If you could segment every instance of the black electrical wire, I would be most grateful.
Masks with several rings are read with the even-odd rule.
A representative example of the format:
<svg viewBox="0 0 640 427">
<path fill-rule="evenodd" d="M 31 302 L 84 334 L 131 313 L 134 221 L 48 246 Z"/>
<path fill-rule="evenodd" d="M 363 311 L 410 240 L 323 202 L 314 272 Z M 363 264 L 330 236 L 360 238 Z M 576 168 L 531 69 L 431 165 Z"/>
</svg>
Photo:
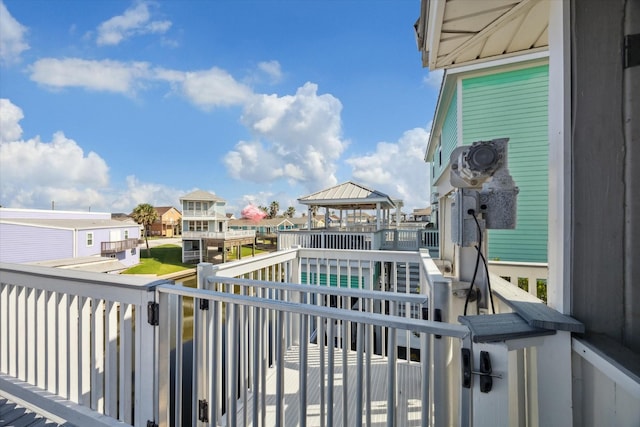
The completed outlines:
<svg viewBox="0 0 640 427">
<path fill-rule="evenodd" d="M 485 272 L 487 281 L 487 286 L 491 304 L 492 309 L 492 313 L 495 314 L 495 307 L 492 293 L 489 274 L 488 267 L 486 259 L 482 253 L 481 252 L 481 257 L 485 268 Z M 476 249 L 478 249 L 479 250 L 477 246 Z"/>
<path fill-rule="evenodd" d="M 477 249 L 477 254 L 476 261 L 474 269 L 474 273 L 466 296 L 463 315 L 467 315 L 467 308 L 471 293 L 474 285 L 478 270 L 481 254 L 479 249 Z M 479 235 L 479 247 L 483 246 L 482 245 L 482 232 L 476 217 L 475 216 L 475 212 L 472 208 L 468 212 L 474 219 L 476 223 L 478 229 Z"/>
</svg>

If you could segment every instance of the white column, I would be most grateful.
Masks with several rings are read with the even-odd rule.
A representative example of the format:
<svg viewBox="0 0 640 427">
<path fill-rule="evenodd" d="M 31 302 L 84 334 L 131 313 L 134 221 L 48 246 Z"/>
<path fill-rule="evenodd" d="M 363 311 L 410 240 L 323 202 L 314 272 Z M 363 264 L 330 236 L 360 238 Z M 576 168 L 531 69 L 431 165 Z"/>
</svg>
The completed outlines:
<svg viewBox="0 0 640 427">
<path fill-rule="evenodd" d="M 376 230 L 380 230 L 381 228 L 381 206 L 379 202 L 377 202 L 376 205 Z"/>
<path fill-rule="evenodd" d="M 562 313 L 570 314 L 571 292 L 571 186 L 571 97 L 570 1 L 550 1 L 549 6 L 549 139 L 549 183 L 548 262 L 549 268 L 548 291 L 548 305 Z M 538 365 L 538 377 L 539 421 L 540 425 L 573 425 L 572 398 L 571 349 L 569 333 L 560 331 L 555 335 L 547 338 L 544 346 L 537 349 Z"/>
<path fill-rule="evenodd" d="M 571 103 L 570 95 L 571 89 L 570 72 L 571 68 L 570 35 L 570 1 L 551 1 L 549 5 L 549 110 L 549 181 L 548 258 L 549 262 L 548 305 L 564 314 L 570 314 L 571 252 Z"/>
</svg>

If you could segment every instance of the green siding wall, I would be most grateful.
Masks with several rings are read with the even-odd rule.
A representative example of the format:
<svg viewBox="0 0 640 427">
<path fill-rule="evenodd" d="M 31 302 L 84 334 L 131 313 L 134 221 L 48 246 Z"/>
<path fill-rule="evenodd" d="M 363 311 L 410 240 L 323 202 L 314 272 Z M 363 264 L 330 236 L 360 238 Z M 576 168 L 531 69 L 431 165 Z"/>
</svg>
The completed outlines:
<svg viewBox="0 0 640 427">
<path fill-rule="evenodd" d="M 457 110 L 457 95 L 454 93 L 449 105 L 443 124 L 440 142 L 442 147 L 434 152 L 434 156 L 432 160 L 432 166 L 433 170 L 432 177 L 432 182 L 435 182 L 449 163 L 451 153 L 456 148 L 458 141 L 458 136 L 457 127 L 458 123 Z"/>
<path fill-rule="evenodd" d="M 323 286 L 327 286 L 327 274 L 323 273 L 317 274 L 313 272 L 309 273 L 301 272 L 301 282 L 311 284 L 318 284 L 318 278 L 319 280 L 319 285 Z M 363 288 L 364 279 L 356 276 L 350 276 L 350 283 L 348 287 L 358 289 Z M 334 273 L 329 276 L 329 286 L 334 287 L 338 287 L 338 278 Z M 348 280 L 348 276 L 341 275 L 339 281 L 340 279 L 340 287 L 343 288 L 347 287 Z"/>
<path fill-rule="evenodd" d="M 514 261 L 547 262 L 548 214 L 548 65 L 530 68 L 464 79 L 462 85 L 463 144 L 468 145 L 475 141 L 504 137 L 509 137 L 509 169 L 519 188 L 517 226 L 515 230 L 489 230 L 489 258 Z"/>
</svg>

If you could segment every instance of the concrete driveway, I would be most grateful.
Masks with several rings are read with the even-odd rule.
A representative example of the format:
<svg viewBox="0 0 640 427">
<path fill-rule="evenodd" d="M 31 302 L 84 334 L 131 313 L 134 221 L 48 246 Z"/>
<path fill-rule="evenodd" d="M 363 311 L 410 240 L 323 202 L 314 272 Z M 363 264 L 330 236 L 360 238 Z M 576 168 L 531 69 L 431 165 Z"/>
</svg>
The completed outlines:
<svg viewBox="0 0 640 427">
<path fill-rule="evenodd" d="M 171 244 L 181 246 L 182 244 L 182 239 L 179 237 L 175 238 L 171 238 L 149 239 L 149 246 L 150 248 L 162 245 Z M 146 248 L 146 246 L 143 237 L 142 242 L 139 246 L 142 248 Z"/>
</svg>

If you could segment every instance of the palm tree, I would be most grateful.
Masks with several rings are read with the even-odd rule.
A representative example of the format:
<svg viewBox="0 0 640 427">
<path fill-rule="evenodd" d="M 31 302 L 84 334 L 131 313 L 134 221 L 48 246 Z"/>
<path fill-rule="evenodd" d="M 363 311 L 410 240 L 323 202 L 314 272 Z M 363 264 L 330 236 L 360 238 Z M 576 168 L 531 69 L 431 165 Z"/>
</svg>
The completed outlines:
<svg viewBox="0 0 640 427">
<path fill-rule="evenodd" d="M 272 201 L 269 206 L 269 216 L 270 218 L 274 218 L 277 216 L 279 209 L 279 203 L 276 201 Z"/>
<path fill-rule="evenodd" d="M 285 212 L 285 216 L 290 217 L 288 218 L 293 218 L 295 214 L 295 209 L 293 206 L 289 206 Z"/>
<path fill-rule="evenodd" d="M 148 242 L 148 230 L 151 224 L 153 224 L 158 218 L 158 214 L 155 208 L 151 205 L 147 203 L 143 203 L 136 206 L 133 211 L 131 215 L 136 222 L 144 227 L 144 234 L 147 252 L 147 255 L 150 259 L 150 250 Z"/>
</svg>

